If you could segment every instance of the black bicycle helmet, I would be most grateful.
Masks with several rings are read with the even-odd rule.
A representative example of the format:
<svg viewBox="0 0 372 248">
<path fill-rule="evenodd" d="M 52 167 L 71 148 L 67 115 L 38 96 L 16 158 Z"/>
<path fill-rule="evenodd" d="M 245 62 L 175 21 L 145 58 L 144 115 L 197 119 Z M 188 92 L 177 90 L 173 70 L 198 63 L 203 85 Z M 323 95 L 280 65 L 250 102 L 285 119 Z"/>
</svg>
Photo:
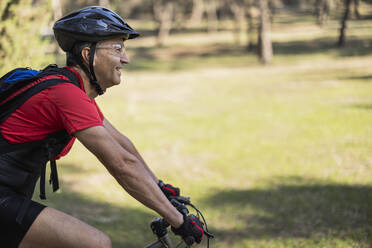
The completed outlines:
<svg viewBox="0 0 372 248">
<path fill-rule="evenodd" d="M 62 18 L 55 23 L 53 28 L 56 39 L 60 47 L 66 52 L 70 52 L 75 44 L 83 41 L 92 42 L 96 42 L 114 37 L 121 37 L 131 39 L 135 38 L 140 35 L 125 22 L 118 14 L 106 8 L 97 6 L 92 6 L 73 12 Z"/>
<path fill-rule="evenodd" d="M 96 45 L 97 42 L 108 39 L 119 37 L 125 39 L 123 40 L 137 38 L 140 35 L 128 25 L 124 19 L 114 12 L 106 8 L 98 6 L 92 6 L 73 12 L 58 20 L 53 27 L 55 37 L 60 47 L 66 52 L 75 56 L 78 56 L 77 60 L 79 65 L 83 69 L 90 79 L 91 83 L 96 87 L 99 94 L 102 94 L 103 92 L 96 79 L 93 67 L 93 63 Z M 90 66 L 90 71 L 86 68 L 82 61 L 81 54 L 77 55 L 72 53 L 75 45 L 83 43 L 84 42 L 88 42 L 92 43 L 91 48 L 89 68 Z"/>
</svg>

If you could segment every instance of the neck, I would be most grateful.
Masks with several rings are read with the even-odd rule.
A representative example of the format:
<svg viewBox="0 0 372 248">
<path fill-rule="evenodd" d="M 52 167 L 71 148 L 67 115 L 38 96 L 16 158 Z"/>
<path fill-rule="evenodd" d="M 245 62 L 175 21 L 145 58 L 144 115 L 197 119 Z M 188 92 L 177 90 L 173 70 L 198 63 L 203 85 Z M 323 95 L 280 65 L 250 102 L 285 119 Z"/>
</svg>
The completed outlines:
<svg viewBox="0 0 372 248">
<path fill-rule="evenodd" d="M 91 100 L 98 96 L 98 94 L 96 90 L 92 85 L 90 82 L 89 78 L 83 70 L 78 66 L 72 66 L 72 68 L 76 70 L 78 72 L 82 79 L 84 87 L 85 92 Z"/>
</svg>

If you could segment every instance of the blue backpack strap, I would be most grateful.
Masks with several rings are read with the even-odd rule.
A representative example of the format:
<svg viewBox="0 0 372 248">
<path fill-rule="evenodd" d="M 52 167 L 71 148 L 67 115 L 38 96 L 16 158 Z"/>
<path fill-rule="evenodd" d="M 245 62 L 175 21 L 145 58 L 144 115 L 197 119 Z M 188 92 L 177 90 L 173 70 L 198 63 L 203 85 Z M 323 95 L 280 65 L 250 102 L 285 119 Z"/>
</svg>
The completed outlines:
<svg viewBox="0 0 372 248">
<path fill-rule="evenodd" d="M 16 68 L 8 72 L 0 78 L 0 82 L 6 81 L 9 77 L 18 71 L 24 71 L 31 70 L 30 68 L 26 67 L 25 68 L 21 67 L 20 68 Z"/>
<path fill-rule="evenodd" d="M 12 73 L 9 76 L 2 81 L 5 83 L 10 83 L 26 78 L 34 77 L 35 75 L 39 73 L 39 71 L 30 69 L 17 69 Z"/>
<path fill-rule="evenodd" d="M 25 85 L 27 84 L 27 82 L 36 80 L 37 78 L 38 71 L 27 68 L 17 68 L 9 72 L 0 78 L 0 102 L 7 96 L 11 94 L 21 88 Z"/>
</svg>

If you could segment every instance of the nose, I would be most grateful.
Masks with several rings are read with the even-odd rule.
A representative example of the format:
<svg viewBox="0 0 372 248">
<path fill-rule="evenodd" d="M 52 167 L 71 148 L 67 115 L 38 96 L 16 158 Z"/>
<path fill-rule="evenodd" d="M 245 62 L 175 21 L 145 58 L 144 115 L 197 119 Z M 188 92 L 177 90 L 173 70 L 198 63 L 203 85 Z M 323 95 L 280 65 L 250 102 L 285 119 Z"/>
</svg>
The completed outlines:
<svg viewBox="0 0 372 248">
<path fill-rule="evenodd" d="M 123 64 L 129 64 L 130 62 L 130 60 L 125 51 L 120 58 L 120 62 Z"/>
</svg>

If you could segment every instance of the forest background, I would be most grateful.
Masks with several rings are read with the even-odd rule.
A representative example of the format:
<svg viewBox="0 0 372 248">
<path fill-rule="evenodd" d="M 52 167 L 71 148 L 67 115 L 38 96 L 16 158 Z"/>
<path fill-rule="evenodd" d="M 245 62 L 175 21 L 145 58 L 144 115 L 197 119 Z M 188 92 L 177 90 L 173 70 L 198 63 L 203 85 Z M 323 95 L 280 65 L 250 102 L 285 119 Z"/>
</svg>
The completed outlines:
<svg viewBox="0 0 372 248">
<path fill-rule="evenodd" d="M 65 57 L 55 42 L 51 28 L 55 20 L 72 11 L 90 5 L 100 5 L 112 8 L 125 18 L 141 35 L 138 39 L 126 43 L 131 63 L 123 68 L 123 83 L 97 100 L 105 116 L 134 142 L 150 166 L 163 181 L 180 186 L 183 194 L 190 196 L 195 204 L 204 212 L 211 230 L 216 236 L 210 247 L 372 247 L 372 114 L 372 1 L 350 0 L 124 0 L 0 0 L 0 75 L 15 67 L 30 67 L 40 69 L 51 63 L 64 64 Z M 148 224 L 156 214 L 140 205 L 123 191 L 100 163 L 78 142 L 69 155 L 58 162 L 61 180 L 61 189 L 56 195 L 49 192 L 46 204 L 73 215 L 102 230 L 112 238 L 114 247 L 141 247 L 154 240 Z"/>
</svg>

